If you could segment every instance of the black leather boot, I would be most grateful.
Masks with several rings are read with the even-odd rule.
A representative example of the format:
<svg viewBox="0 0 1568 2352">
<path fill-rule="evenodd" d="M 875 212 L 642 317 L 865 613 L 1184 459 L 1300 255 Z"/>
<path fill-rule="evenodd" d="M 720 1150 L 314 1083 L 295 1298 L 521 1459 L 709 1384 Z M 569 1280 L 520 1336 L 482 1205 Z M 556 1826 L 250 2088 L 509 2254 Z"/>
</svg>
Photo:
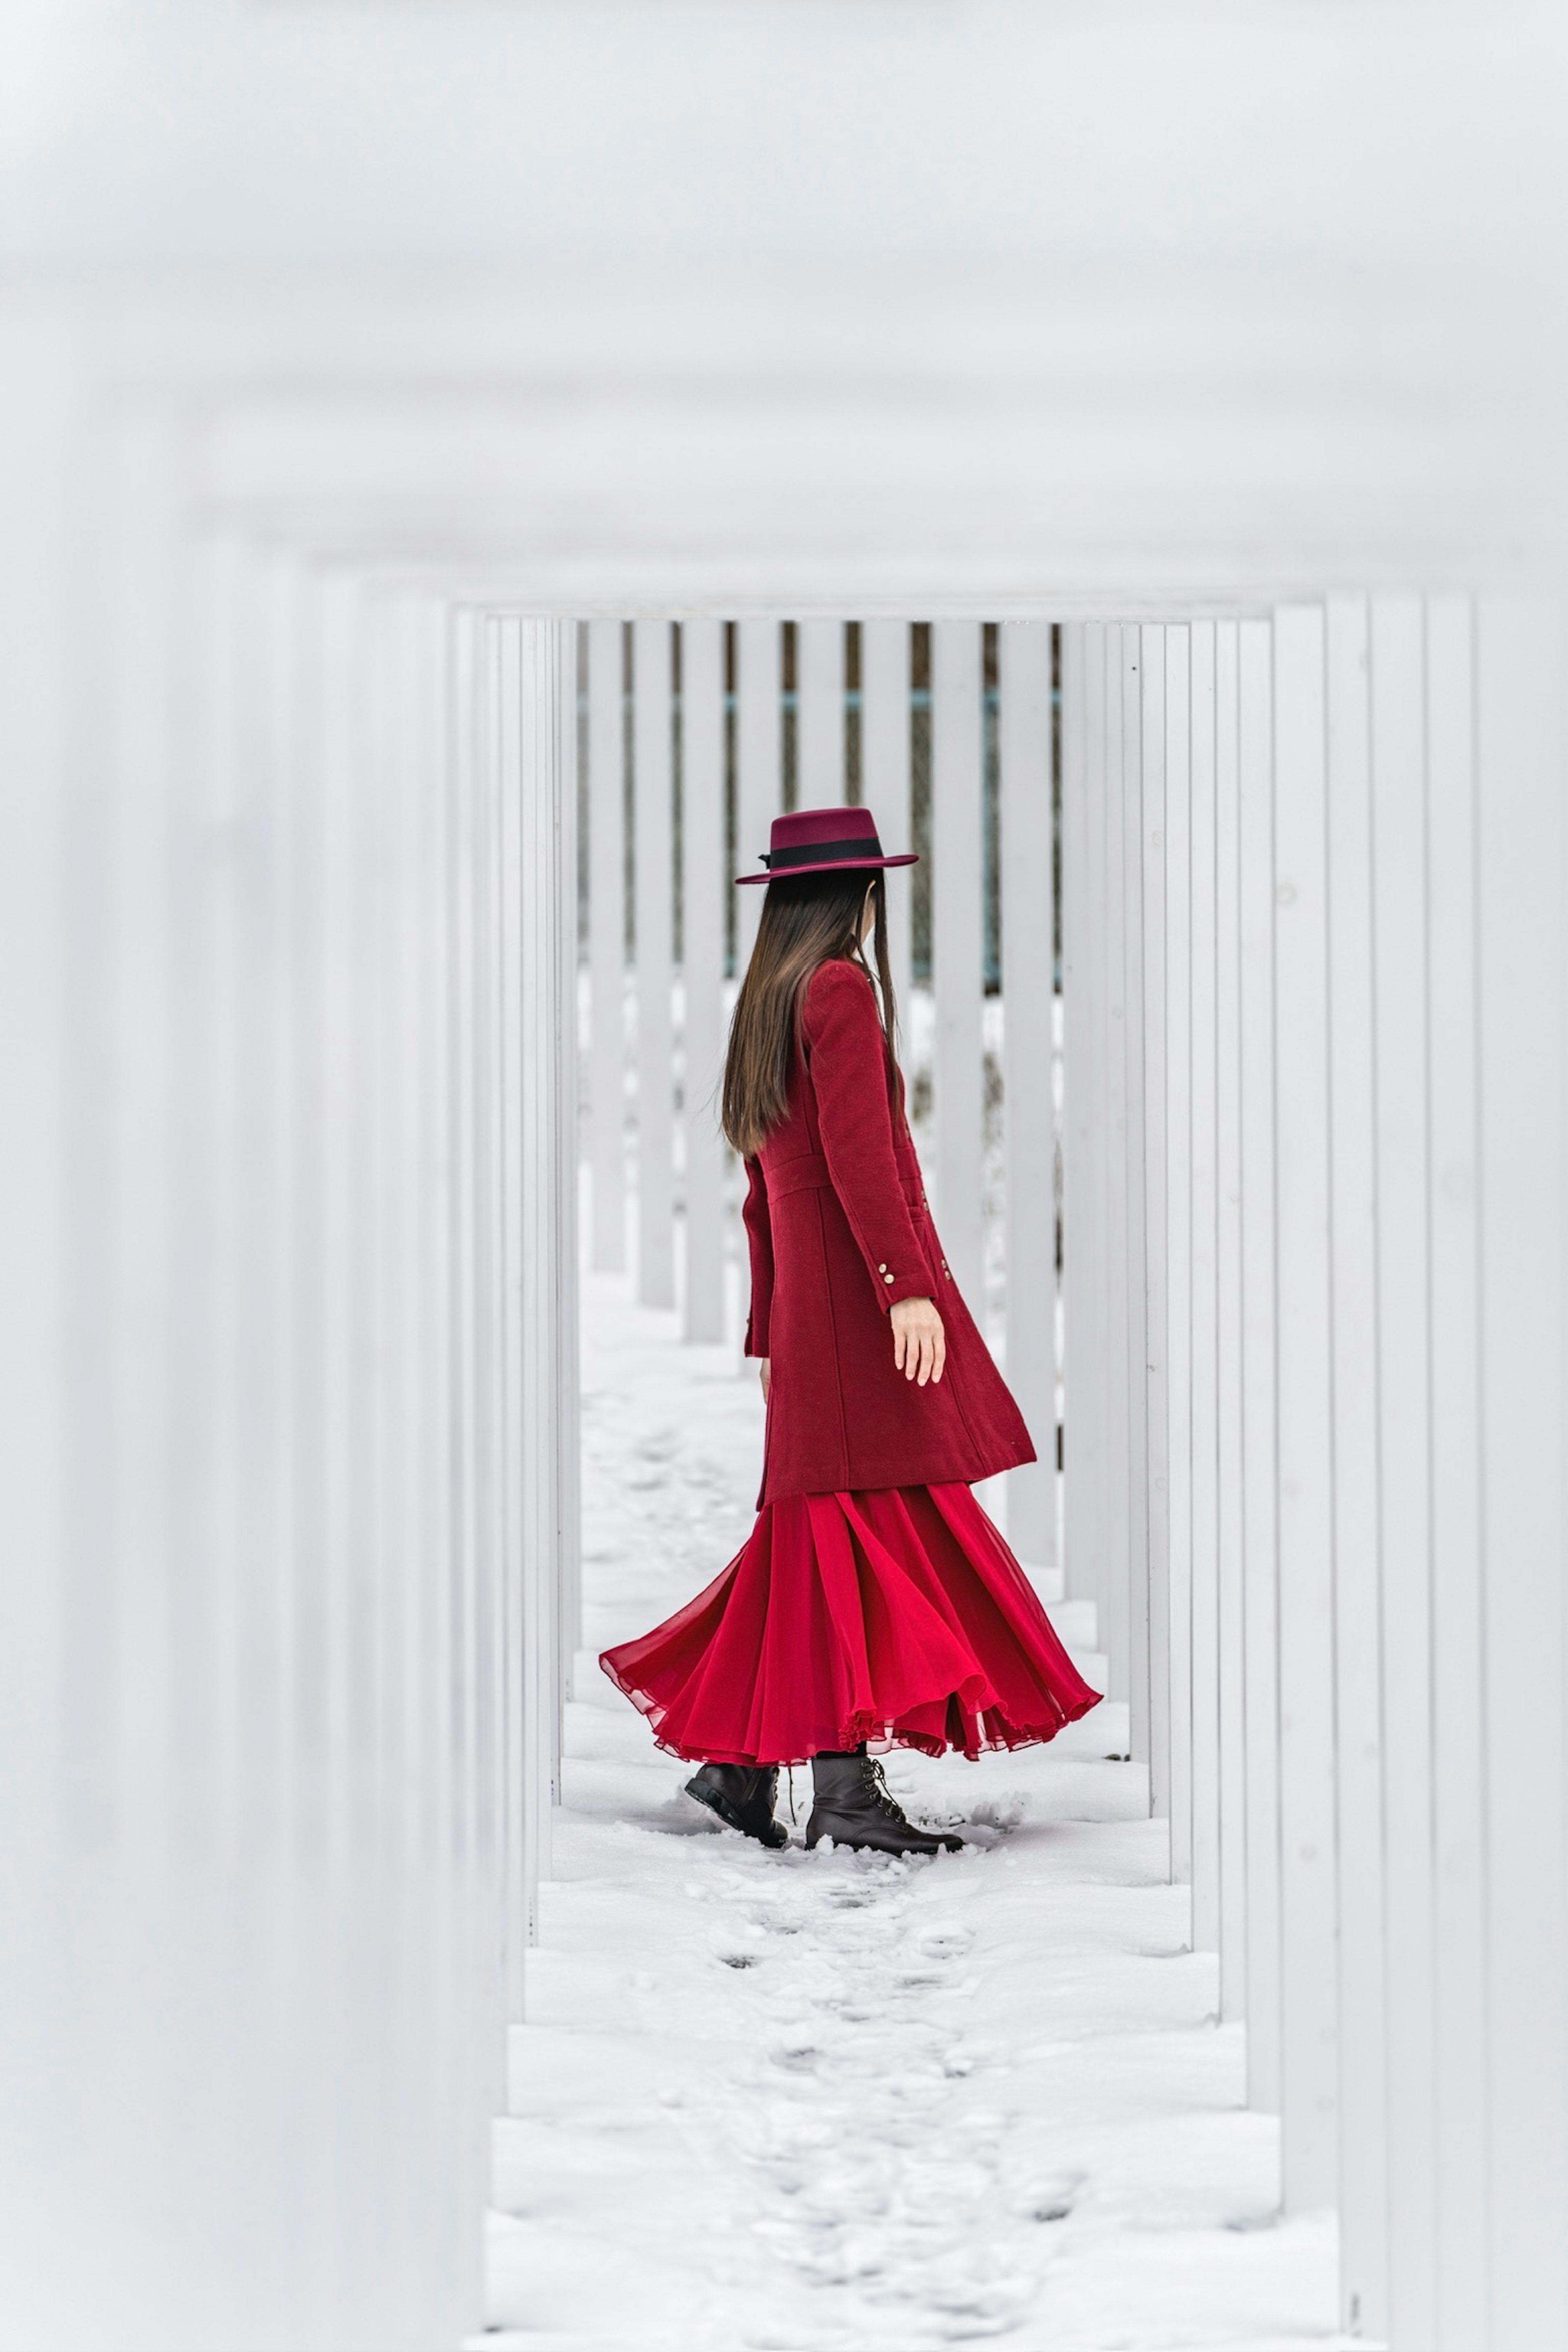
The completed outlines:
<svg viewBox="0 0 1568 2352">
<path fill-rule="evenodd" d="M 731 1827 L 775 1851 L 788 1844 L 788 1832 L 774 1818 L 778 1775 L 777 1768 L 752 1768 L 705 1762 L 685 1785 L 686 1792 Z"/>
<path fill-rule="evenodd" d="M 823 1837 L 830 1837 L 835 1844 L 896 1854 L 934 1854 L 942 1850 L 959 1851 L 964 1841 L 951 1832 L 927 1832 L 911 1824 L 887 1788 L 880 1765 L 862 1748 L 849 1753 L 823 1752 L 813 1758 L 814 1801 L 806 1833 L 805 1845 L 812 1850 Z"/>
</svg>

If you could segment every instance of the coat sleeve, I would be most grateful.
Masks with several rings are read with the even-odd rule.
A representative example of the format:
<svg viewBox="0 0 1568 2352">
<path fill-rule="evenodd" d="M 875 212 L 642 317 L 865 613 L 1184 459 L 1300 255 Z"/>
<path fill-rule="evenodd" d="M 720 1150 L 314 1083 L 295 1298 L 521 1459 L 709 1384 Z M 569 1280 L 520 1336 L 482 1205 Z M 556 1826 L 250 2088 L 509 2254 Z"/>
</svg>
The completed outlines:
<svg viewBox="0 0 1568 2352">
<path fill-rule="evenodd" d="M 769 1357 L 769 1325 L 773 1280 L 773 1265 L 770 1214 L 765 1181 L 760 1160 L 754 1157 L 747 1159 L 748 1192 L 742 1210 L 748 1240 L 751 1274 L 751 1303 L 742 1353 L 760 1359 Z"/>
<path fill-rule="evenodd" d="M 847 961 L 837 960 L 821 965 L 808 986 L 803 1015 L 803 1028 L 828 1174 L 865 1262 L 875 1295 L 885 1312 L 904 1297 L 933 1296 L 933 1286 L 902 1191 L 894 1152 L 885 1041 L 869 980 Z"/>
</svg>

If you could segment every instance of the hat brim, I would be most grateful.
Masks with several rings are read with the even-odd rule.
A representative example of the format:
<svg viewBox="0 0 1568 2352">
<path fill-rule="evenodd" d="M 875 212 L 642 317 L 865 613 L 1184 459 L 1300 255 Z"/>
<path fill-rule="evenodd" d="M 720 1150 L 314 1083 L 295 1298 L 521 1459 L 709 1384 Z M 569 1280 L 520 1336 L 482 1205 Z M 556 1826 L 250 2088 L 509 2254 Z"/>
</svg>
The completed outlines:
<svg viewBox="0 0 1568 2352">
<path fill-rule="evenodd" d="M 743 875 L 733 879 L 741 887 L 842 870 L 873 870 L 885 867 L 906 866 L 919 861 L 919 853 L 903 853 L 872 857 L 847 857 L 843 859 L 819 862 Z"/>
</svg>

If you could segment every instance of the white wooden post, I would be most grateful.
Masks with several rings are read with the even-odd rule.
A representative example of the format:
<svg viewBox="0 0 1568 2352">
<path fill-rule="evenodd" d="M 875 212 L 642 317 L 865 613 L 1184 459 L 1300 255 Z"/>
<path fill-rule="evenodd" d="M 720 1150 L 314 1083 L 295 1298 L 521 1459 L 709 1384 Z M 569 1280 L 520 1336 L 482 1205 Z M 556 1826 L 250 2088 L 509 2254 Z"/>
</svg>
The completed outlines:
<svg viewBox="0 0 1568 2352">
<path fill-rule="evenodd" d="M 861 625 L 861 773 L 864 802 L 873 811 L 884 848 L 900 854 L 912 848 L 910 721 L 910 627 L 907 621 L 878 619 Z M 912 985 L 912 869 L 895 869 L 886 877 L 890 960 L 895 992 L 902 1020 L 908 1018 Z"/>
<path fill-rule="evenodd" d="M 1193 1286 L 1191 1203 L 1192 1157 L 1191 667 L 1190 628 L 1172 625 L 1164 635 L 1165 859 L 1165 1182 L 1167 1360 L 1166 1459 L 1168 1485 L 1169 1675 L 1171 1865 L 1173 1878 L 1190 1882 L 1193 1873 L 1192 1358 Z"/>
<path fill-rule="evenodd" d="M 625 878 L 623 623 L 597 619 L 589 625 L 588 724 L 589 920 L 590 934 L 593 1264 L 596 1270 L 620 1271 L 625 1265 L 626 1232 L 625 1169 L 625 1063 L 626 900 Z"/>
<path fill-rule="evenodd" d="M 717 1342 L 724 1334 L 724 1150 L 718 1124 L 719 1094 L 722 1080 L 722 961 L 724 901 L 732 884 L 724 862 L 722 624 L 706 619 L 686 622 L 682 628 L 682 712 L 683 1099 L 685 1190 L 685 1266 L 684 1335 L 689 1341 Z"/>
<path fill-rule="evenodd" d="M 1100 906 L 1104 887 L 1104 625 L 1067 625 L 1063 634 L 1064 1206 L 1064 1580 L 1068 1597 L 1099 1601 L 1104 1584 L 1105 1317 L 1102 1276 L 1105 1139 L 1101 1109 L 1104 1058 Z"/>
<path fill-rule="evenodd" d="M 669 1308 L 675 1305 L 673 1145 L 672 904 L 671 644 L 668 621 L 639 619 L 634 627 L 634 739 L 636 954 L 637 992 L 638 1298 L 647 1306 Z"/>
<path fill-rule="evenodd" d="M 1341 2108 L 1342 2303 L 1359 2332 L 1385 2334 L 1387 2202 L 1384 1829 L 1382 1727 L 1379 1489 L 1379 1286 L 1376 1080 L 1378 1013 L 1374 982 L 1373 814 L 1384 780 L 1373 772 L 1367 606 L 1363 597 L 1334 597 L 1326 607 L 1328 802 L 1327 850 L 1332 951 L 1329 961 L 1333 1346 L 1335 1702 L 1342 1728 L 1338 1757 L 1339 2025 Z"/>
<path fill-rule="evenodd" d="M 1099 1620 L 1100 1643 L 1107 1657 L 1109 1697 L 1126 1703 L 1130 1690 L 1131 1538 L 1129 1454 L 1131 1420 L 1128 1335 L 1129 1255 L 1126 1012 L 1126 824 L 1125 820 L 1123 628 L 1113 623 L 1105 629 L 1103 669 L 1092 683 L 1103 707 L 1103 879 L 1096 899 L 1099 934 L 1097 964 L 1103 1015 L 1102 1268 L 1104 1395 L 1104 1552 Z"/>
<path fill-rule="evenodd" d="M 1331 1319 L 1324 626 L 1321 607 L 1282 606 L 1275 618 L 1275 904 L 1278 1525 L 1279 1591 L 1283 2177 L 1286 2209 L 1296 2211 L 1334 2202 L 1338 2181 L 1334 1728 L 1327 1696 L 1332 1684 L 1332 1475 Z"/>
<path fill-rule="evenodd" d="M 1165 628 L 1147 624 L 1141 631 L 1142 835 L 1143 1087 L 1145 1417 L 1141 1441 L 1147 1467 L 1149 1642 L 1148 1673 L 1150 1801 L 1152 1813 L 1169 1817 L 1171 1783 L 1168 1402 L 1166 1025 L 1168 979 L 1166 959 L 1166 856 Z"/>
<path fill-rule="evenodd" d="M 935 1011 L 933 1072 L 936 1136 L 936 1213 L 951 1272 L 983 1329 L 985 1322 L 983 1225 L 984 1079 L 982 1007 L 982 770 L 981 635 L 978 624 L 938 621 L 931 627 L 932 758 L 931 764 L 932 919 Z"/>
<path fill-rule="evenodd" d="M 1194 1936 L 1198 1949 L 1219 1949 L 1219 1603 L 1217 1572 L 1217 1295 L 1215 789 L 1215 624 L 1203 621 L 1191 626 L 1190 819 L 1191 1026 L 1190 1038 L 1191 1396 L 1191 1655 Z"/>
<path fill-rule="evenodd" d="M 1563 1486 L 1564 1259 L 1564 887 L 1565 673 L 1563 610 L 1558 602 L 1486 594 L 1477 609 L 1477 844 L 1481 1424 L 1486 1846 L 1488 2171 L 1491 2305 L 1487 2352 L 1561 2341 L 1568 2294 L 1568 2235 L 1563 2228 L 1568 2120 L 1568 1892 L 1564 1881 L 1564 1538 Z"/>
<path fill-rule="evenodd" d="M 747 619 L 737 625 L 737 812 L 736 873 L 760 872 L 759 858 L 768 848 L 772 819 L 782 811 L 782 645 L 780 625 L 776 618 Z M 739 973 L 743 977 L 766 889 L 752 886 L 738 892 L 737 957 Z"/>
<path fill-rule="evenodd" d="M 1219 622 L 1215 637 L 1215 1206 L 1216 1454 L 1215 1570 L 1218 1647 L 1219 1791 L 1219 1945 L 1222 2017 L 1238 2017 L 1246 2011 L 1246 1835 L 1243 1446 L 1241 1255 L 1239 830 L 1239 624 Z"/>
<path fill-rule="evenodd" d="M 1239 903 L 1243 1409 L 1243 1521 L 1246 1660 L 1247 2084 L 1249 2104 L 1277 2113 L 1280 2096 L 1280 2016 L 1278 1609 L 1274 1430 L 1275 1316 L 1273 921 L 1274 918 L 1272 627 L 1268 620 L 1243 622 L 1239 640 L 1238 895 Z"/>
<path fill-rule="evenodd" d="M 798 807 L 825 806 L 843 803 L 846 793 L 846 707 L 845 625 L 842 620 L 818 617 L 797 622 L 795 632 L 796 690 L 796 792 Z"/>
<path fill-rule="evenodd" d="M 552 1024 L 544 1034 L 553 1043 L 555 1172 L 552 1244 L 555 1297 L 556 1392 L 553 1400 L 555 1550 L 558 1591 L 556 1706 L 553 1750 L 558 1796 L 563 1712 L 582 1640 L 580 1462 L 579 1265 L 579 929 L 577 625 L 562 624 L 555 640 L 555 731 L 552 818 L 552 871 L 555 891 L 556 991 Z"/>
<path fill-rule="evenodd" d="M 1489 2343 L 1489 2109 L 1486 2039 L 1489 1900 L 1484 1844 L 1487 1796 L 1481 1468 L 1479 993 L 1474 609 L 1467 597 L 1444 594 L 1427 604 L 1426 668 L 1428 756 L 1427 913 L 1430 937 L 1442 947 L 1429 961 L 1430 1091 L 1432 1690 L 1437 1732 L 1433 1752 L 1435 1986 L 1436 2308 L 1440 2352 Z"/>
<path fill-rule="evenodd" d="M 1125 1231 L 1123 1259 L 1126 1312 L 1122 1331 L 1126 1396 L 1125 1512 L 1127 1530 L 1127 1592 L 1126 1678 L 1130 1711 L 1129 1754 L 1147 1765 L 1149 1755 L 1149 1664 L 1150 1633 L 1148 1449 L 1148 1370 L 1143 1003 L 1143 859 L 1142 630 L 1137 624 L 1122 626 L 1119 690 L 1122 751 L 1121 791 L 1122 830 L 1121 898 L 1122 938 L 1120 974 L 1122 1007 Z"/>
<path fill-rule="evenodd" d="M 1005 1218 L 1007 1280 L 1007 1377 L 1037 1445 L 1038 1462 L 1009 1475 L 1008 1534 L 1013 1549 L 1032 1567 L 1057 1566 L 1057 1263 L 1054 1070 L 1055 909 L 1052 758 L 1052 633 L 1048 623 L 1004 623 L 998 631 Z"/>
</svg>

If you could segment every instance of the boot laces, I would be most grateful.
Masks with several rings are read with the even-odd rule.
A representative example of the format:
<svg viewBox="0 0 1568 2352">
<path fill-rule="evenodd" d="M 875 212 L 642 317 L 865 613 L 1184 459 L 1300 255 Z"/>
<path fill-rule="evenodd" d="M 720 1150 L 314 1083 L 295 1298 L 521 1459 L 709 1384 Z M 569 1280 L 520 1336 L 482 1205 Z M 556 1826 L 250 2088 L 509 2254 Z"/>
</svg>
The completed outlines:
<svg viewBox="0 0 1568 2352">
<path fill-rule="evenodd" d="M 910 1826 L 906 1816 L 888 1788 L 880 1761 L 866 1754 L 862 1759 L 863 1779 L 868 1795 L 887 1818 L 903 1827 Z"/>
</svg>

